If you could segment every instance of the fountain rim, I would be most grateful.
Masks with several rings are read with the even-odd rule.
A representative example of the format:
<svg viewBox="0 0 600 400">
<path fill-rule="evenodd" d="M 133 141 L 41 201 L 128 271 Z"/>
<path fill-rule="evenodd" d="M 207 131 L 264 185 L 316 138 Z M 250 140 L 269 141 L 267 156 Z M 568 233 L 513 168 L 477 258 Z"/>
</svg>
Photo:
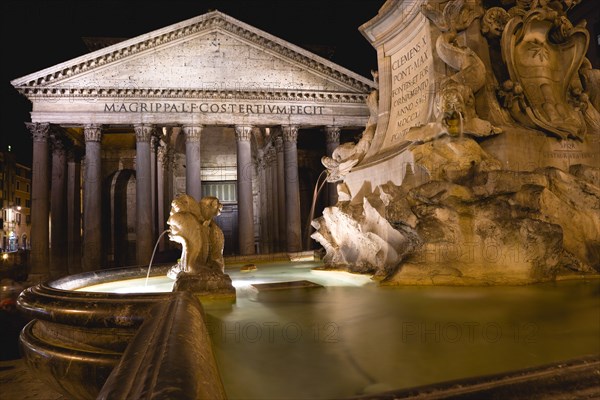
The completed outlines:
<svg viewBox="0 0 600 400">
<path fill-rule="evenodd" d="M 119 280 L 141 278 L 146 277 L 147 267 L 133 266 L 104 269 L 65 276 L 54 280 L 50 280 L 28 288 L 21 292 L 17 300 L 17 307 L 22 313 L 31 318 L 68 325 L 74 324 L 91 328 L 134 328 L 140 326 L 152 306 L 160 301 L 165 301 L 173 296 L 173 292 L 125 293 L 91 292 L 76 290 L 87 286 Z M 170 265 L 154 266 L 151 276 L 165 275 Z"/>
<path fill-rule="evenodd" d="M 47 281 L 41 284 L 58 290 L 73 292 L 98 293 L 104 292 L 88 292 L 76 290 L 84 287 L 118 280 L 142 278 L 146 276 L 149 267 L 140 265 L 138 266 L 130 266 L 110 268 L 91 271 L 68 275 L 62 277 Z M 150 276 L 157 276 L 161 275 L 165 276 L 172 264 L 153 265 L 151 271 Z M 140 293 L 121 293 L 121 295 L 142 294 Z"/>
</svg>

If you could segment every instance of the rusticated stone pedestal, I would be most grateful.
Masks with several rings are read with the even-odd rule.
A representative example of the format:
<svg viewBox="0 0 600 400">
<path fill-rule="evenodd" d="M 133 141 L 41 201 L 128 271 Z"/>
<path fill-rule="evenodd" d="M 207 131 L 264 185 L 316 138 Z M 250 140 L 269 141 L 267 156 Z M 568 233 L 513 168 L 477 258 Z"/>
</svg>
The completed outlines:
<svg viewBox="0 0 600 400">
<path fill-rule="evenodd" d="M 203 268 L 197 273 L 190 273 L 180 272 L 177 276 L 173 291 L 187 291 L 202 298 L 227 297 L 233 297 L 235 300 L 236 292 L 232 284 L 231 278 L 228 275 L 214 269 L 207 268 Z"/>
</svg>

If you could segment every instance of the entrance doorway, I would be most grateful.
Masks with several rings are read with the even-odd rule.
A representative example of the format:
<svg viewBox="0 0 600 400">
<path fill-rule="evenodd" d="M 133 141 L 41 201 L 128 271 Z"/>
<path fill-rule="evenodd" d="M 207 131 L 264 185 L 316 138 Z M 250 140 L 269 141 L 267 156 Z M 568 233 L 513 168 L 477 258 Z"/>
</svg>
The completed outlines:
<svg viewBox="0 0 600 400">
<path fill-rule="evenodd" d="M 105 219 L 106 231 L 110 232 L 109 241 L 105 242 L 107 246 L 107 258 L 106 263 L 110 266 L 118 266 L 135 265 L 136 261 L 135 242 L 136 237 L 135 230 L 135 206 L 136 202 L 135 193 L 136 186 L 135 171 L 127 169 L 117 171 L 111 175 L 107 181 L 108 204 L 105 205 L 106 209 L 110 210 L 110 218 Z"/>
</svg>

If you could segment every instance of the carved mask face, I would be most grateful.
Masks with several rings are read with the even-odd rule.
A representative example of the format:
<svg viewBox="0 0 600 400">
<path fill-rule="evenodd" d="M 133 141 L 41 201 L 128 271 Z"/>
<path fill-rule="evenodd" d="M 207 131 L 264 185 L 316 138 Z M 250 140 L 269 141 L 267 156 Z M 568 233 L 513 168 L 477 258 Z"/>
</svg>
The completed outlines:
<svg viewBox="0 0 600 400">
<path fill-rule="evenodd" d="M 182 218 L 180 213 L 173 213 L 169 218 L 167 222 L 170 230 L 169 235 L 169 239 L 174 242 L 178 243 L 183 244 L 185 240 L 183 236 L 184 232 L 185 232 L 184 219 Z"/>
<path fill-rule="evenodd" d="M 442 108 L 445 114 L 449 115 L 454 114 L 458 112 L 462 113 L 464 110 L 463 101 L 462 97 L 458 91 L 452 89 L 446 91 L 443 95 L 443 103 Z"/>
</svg>

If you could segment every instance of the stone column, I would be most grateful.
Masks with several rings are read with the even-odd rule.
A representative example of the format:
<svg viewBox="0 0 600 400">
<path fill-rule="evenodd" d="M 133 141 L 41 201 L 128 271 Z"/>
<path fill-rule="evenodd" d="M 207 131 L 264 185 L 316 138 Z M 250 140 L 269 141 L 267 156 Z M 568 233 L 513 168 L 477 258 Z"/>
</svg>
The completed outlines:
<svg viewBox="0 0 600 400">
<path fill-rule="evenodd" d="M 49 277 L 49 187 L 48 166 L 49 162 L 48 151 L 48 137 L 50 125 L 47 123 L 25 123 L 31 133 L 33 138 L 33 157 L 32 180 L 31 209 L 31 275 L 38 275 L 38 278 Z"/>
<path fill-rule="evenodd" d="M 166 199 L 165 182 L 166 184 L 165 174 L 168 163 L 167 156 L 168 158 L 168 135 L 167 138 L 161 137 L 157 151 L 157 229 L 157 234 L 160 235 L 167 229 L 166 222 L 168 218 L 168 213 L 166 209 Z M 164 236 L 160 239 L 159 247 L 160 251 L 165 250 L 166 246 L 165 244 L 168 239 Z"/>
<path fill-rule="evenodd" d="M 83 185 L 84 202 L 83 211 L 83 222 L 84 226 L 82 270 L 85 272 L 95 270 L 101 268 L 102 256 L 102 227 L 101 220 L 102 216 L 101 201 L 101 125 L 92 124 L 84 126 L 85 148 L 85 163 Z"/>
<path fill-rule="evenodd" d="M 262 152 L 262 174 L 260 178 L 261 180 L 261 197 L 265 198 L 262 205 L 265 209 L 264 217 L 261 220 L 261 224 L 265 232 L 264 241 L 261 252 L 267 254 L 274 252 L 273 246 L 275 235 L 273 229 L 273 223 L 275 211 L 273 200 L 272 172 L 271 167 L 273 160 L 270 146 L 266 146 Z"/>
<path fill-rule="evenodd" d="M 250 140 L 252 132 L 252 126 L 235 126 L 235 131 L 237 146 L 237 172 L 238 218 L 239 240 L 240 255 L 250 255 L 255 253 L 253 217 L 252 173 L 253 166 L 251 154 L 251 145 Z"/>
<path fill-rule="evenodd" d="M 268 253 L 269 249 L 269 220 L 271 213 L 268 207 L 267 198 L 267 191 L 266 180 L 267 170 L 266 149 L 257 149 L 256 165 L 257 171 L 259 201 L 258 206 L 259 236 L 259 242 L 258 253 Z"/>
<path fill-rule="evenodd" d="M 276 252 L 280 250 L 279 245 L 280 241 L 279 234 L 279 216 L 277 211 L 278 201 L 278 190 L 277 167 L 277 156 L 275 148 L 272 145 L 268 147 L 267 154 L 267 162 L 268 160 L 267 168 L 268 172 L 267 177 L 268 181 L 267 183 L 269 190 L 267 190 L 269 198 L 268 201 L 269 223 L 269 227 L 271 234 L 271 251 Z"/>
<path fill-rule="evenodd" d="M 298 252 L 302 250 L 301 226 L 300 201 L 298 171 L 297 144 L 298 126 L 283 126 L 283 132 L 286 191 L 286 214 L 287 228 L 286 232 L 287 244 L 287 252 Z"/>
<path fill-rule="evenodd" d="M 198 201 L 202 198 L 201 181 L 201 142 L 200 144 L 201 137 L 202 125 L 187 125 L 182 127 L 185 135 L 186 141 L 186 193 Z"/>
<path fill-rule="evenodd" d="M 152 226 L 151 171 L 150 141 L 153 130 L 153 126 L 149 124 L 136 124 L 134 127 L 136 135 L 136 260 L 138 265 L 147 265 L 150 260 L 153 244 Z"/>
<path fill-rule="evenodd" d="M 81 187 L 81 156 L 77 150 L 70 148 L 67 154 L 67 267 L 69 275 L 81 272 L 81 203 L 80 197 Z"/>
<path fill-rule="evenodd" d="M 167 222 L 170 213 L 171 203 L 175 196 L 174 193 L 174 173 L 176 166 L 176 158 L 174 149 L 167 143 L 171 143 L 170 138 L 167 141 L 166 152 L 164 160 L 165 172 L 164 180 L 165 184 L 164 185 L 165 189 L 164 196 L 165 201 L 164 208 L 165 215 L 164 219 L 165 223 L 165 229 L 167 229 L 166 220 Z M 163 241 L 165 249 L 169 249 L 173 247 L 173 243 L 167 237 L 163 237 Z M 170 130 L 169 134 L 174 136 L 181 131 L 181 127 L 174 127 Z"/>
<path fill-rule="evenodd" d="M 152 234 L 153 242 L 157 240 L 158 230 L 157 213 L 158 215 L 157 204 L 158 197 L 157 188 L 157 151 L 159 144 L 159 138 L 154 135 L 151 138 L 150 158 L 151 172 L 151 206 L 152 214 L 151 212 L 152 222 Z"/>
<path fill-rule="evenodd" d="M 285 251 L 286 247 L 287 226 L 286 217 L 286 200 L 285 177 L 283 142 L 283 138 L 281 133 L 277 133 L 275 137 L 276 161 L 275 171 L 278 191 L 277 191 L 276 212 L 278 215 L 278 251 Z"/>
<path fill-rule="evenodd" d="M 325 128 L 326 142 L 326 155 L 330 158 L 332 155 L 334 150 L 339 146 L 340 142 L 340 128 L 335 126 L 328 126 Z M 337 183 L 326 183 L 327 191 L 327 205 L 332 206 L 336 204 L 338 200 L 337 191 Z"/>
<path fill-rule="evenodd" d="M 51 189 L 51 200 L 50 204 L 51 214 L 51 229 L 50 276 L 54 279 L 68 274 L 67 261 L 67 176 L 66 140 L 59 128 L 55 127 L 52 131 L 50 136 L 52 145 Z"/>
</svg>

